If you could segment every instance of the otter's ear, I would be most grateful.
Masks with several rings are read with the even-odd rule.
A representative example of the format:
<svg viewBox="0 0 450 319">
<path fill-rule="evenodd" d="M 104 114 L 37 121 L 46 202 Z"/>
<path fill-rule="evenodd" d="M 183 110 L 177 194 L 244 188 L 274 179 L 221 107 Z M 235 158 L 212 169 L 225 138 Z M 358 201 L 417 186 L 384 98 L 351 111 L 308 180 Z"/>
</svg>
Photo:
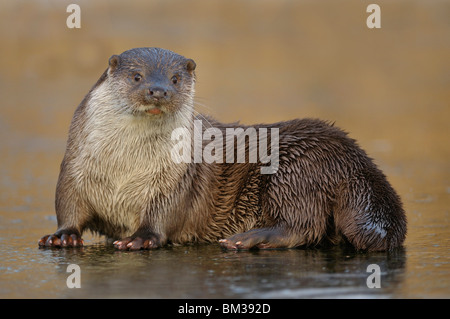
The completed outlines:
<svg viewBox="0 0 450 319">
<path fill-rule="evenodd" d="M 117 67 L 118 66 L 120 61 L 120 57 L 117 55 L 112 55 L 109 60 L 109 72 L 113 72 Z"/>
<path fill-rule="evenodd" d="M 186 68 L 188 72 L 193 73 L 193 71 L 194 71 L 196 67 L 196 63 L 191 59 L 187 59 L 186 62 Z"/>
</svg>

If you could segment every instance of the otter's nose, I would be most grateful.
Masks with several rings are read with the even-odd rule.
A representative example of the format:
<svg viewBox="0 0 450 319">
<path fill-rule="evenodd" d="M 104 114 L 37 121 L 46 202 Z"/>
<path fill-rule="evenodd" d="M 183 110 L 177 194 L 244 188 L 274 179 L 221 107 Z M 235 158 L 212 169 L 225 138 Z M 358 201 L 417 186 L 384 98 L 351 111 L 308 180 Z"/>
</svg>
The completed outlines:
<svg viewBox="0 0 450 319">
<path fill-rule="evenodd" d="M 154 98 L 159 99 L 161 99 L 167 97 L 168 93 L 167 89 L 162 87 L 150 87 L 149 91 L 149 95 Z"/>
</svg>

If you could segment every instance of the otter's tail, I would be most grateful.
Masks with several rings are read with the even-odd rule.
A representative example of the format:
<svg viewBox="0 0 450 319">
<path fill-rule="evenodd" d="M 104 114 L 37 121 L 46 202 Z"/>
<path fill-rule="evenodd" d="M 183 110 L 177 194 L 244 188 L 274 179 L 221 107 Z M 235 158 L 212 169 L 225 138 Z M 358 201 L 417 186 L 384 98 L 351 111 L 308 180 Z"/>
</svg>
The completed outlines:
<svg viewBox="0 0 450 319">
<path fill-rule="evenodd" d="M 358 250 L 379 251 L 392 250 L 401 246 L 405 238 L 407 229 L 406 222 L 406 217 L 399 197 L 381 172 L 377 170 L 376 174 L 365 174 L 359 177 L 355 177 L 343 185 L 339 192 L 334 212 L 334 218 L 336 229 L 341 234 Z"/>
</svg>

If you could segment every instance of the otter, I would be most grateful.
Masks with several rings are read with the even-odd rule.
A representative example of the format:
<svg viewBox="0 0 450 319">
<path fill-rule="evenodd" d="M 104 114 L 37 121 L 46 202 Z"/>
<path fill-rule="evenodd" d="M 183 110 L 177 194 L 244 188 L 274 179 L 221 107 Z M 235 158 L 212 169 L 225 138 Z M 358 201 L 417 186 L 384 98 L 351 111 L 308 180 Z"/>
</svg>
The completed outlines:
<svg viewBox="0 0 450 319">
<path fill-rule="evenodd" d="M 107 68 L 76 109 L 70 127 L 66 150 L 60 169 L 56 190 L 55 206 L 58 228 L 54 234 L 43 236 L 39 241 L 39 247 L 83 247 L 82 233 L 87 230 L 103 235 L 114 240 L 114 247 L 120 250 L 137 250 L 192 243 L 217 243 L 225 249 L 233 250 L 311 247 L 342 243 L 363 251 L 389 251 L 401 246 L 406 236 L 406 219 L 400 198 L 379 168 L 347 133 L 330 123 L 316 119 L 298 119 L 272 124 L 260 124 L 252 126 L 257 129 L 278 128 L 277 150 L 278 159 L 275 173 L 263 174 L 260 169 L 265 165 L 261 160 L 230 163 L 226 161 L 209 162 L 177 161 L 173 159 L 173 148 L 179 141 L 173 138 L 172 131 L 181 128 L 186 132 L 193 132 L 195 120 L 203 120 L 203 133 L 208 126 L 225 133 L 228 128 L 250 128 L 239 123 L 225 124 L 196 112 L 194 108 L 195 73 L 196 62 L 168 50 L 157 48 L 135 48 L 111 57 Z M 244 146 L 249 153 L 251 146 L 247 138 Z"/>
</svg>

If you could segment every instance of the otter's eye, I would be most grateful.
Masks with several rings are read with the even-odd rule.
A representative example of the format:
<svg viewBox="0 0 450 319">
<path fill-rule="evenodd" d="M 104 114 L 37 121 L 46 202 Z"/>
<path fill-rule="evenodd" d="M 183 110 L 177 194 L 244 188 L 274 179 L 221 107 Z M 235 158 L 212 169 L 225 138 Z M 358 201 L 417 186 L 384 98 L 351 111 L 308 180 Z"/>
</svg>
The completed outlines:
<svg viewBox="0 0 450 319">
<path fill-rule="evenodd" d="M 134 75 L 134 80 L 135 82 L 139 82 L 142 78 L 142 76 L 141 75 L 137 73 L 137 74 Z"/>
<path fill-rule="evenodd" d="M 178 77 L 177 76 L 173 76 L 171 79 L 171 80 L 173 84 L 177 84 L 178 82 Z"/>
</svg>

